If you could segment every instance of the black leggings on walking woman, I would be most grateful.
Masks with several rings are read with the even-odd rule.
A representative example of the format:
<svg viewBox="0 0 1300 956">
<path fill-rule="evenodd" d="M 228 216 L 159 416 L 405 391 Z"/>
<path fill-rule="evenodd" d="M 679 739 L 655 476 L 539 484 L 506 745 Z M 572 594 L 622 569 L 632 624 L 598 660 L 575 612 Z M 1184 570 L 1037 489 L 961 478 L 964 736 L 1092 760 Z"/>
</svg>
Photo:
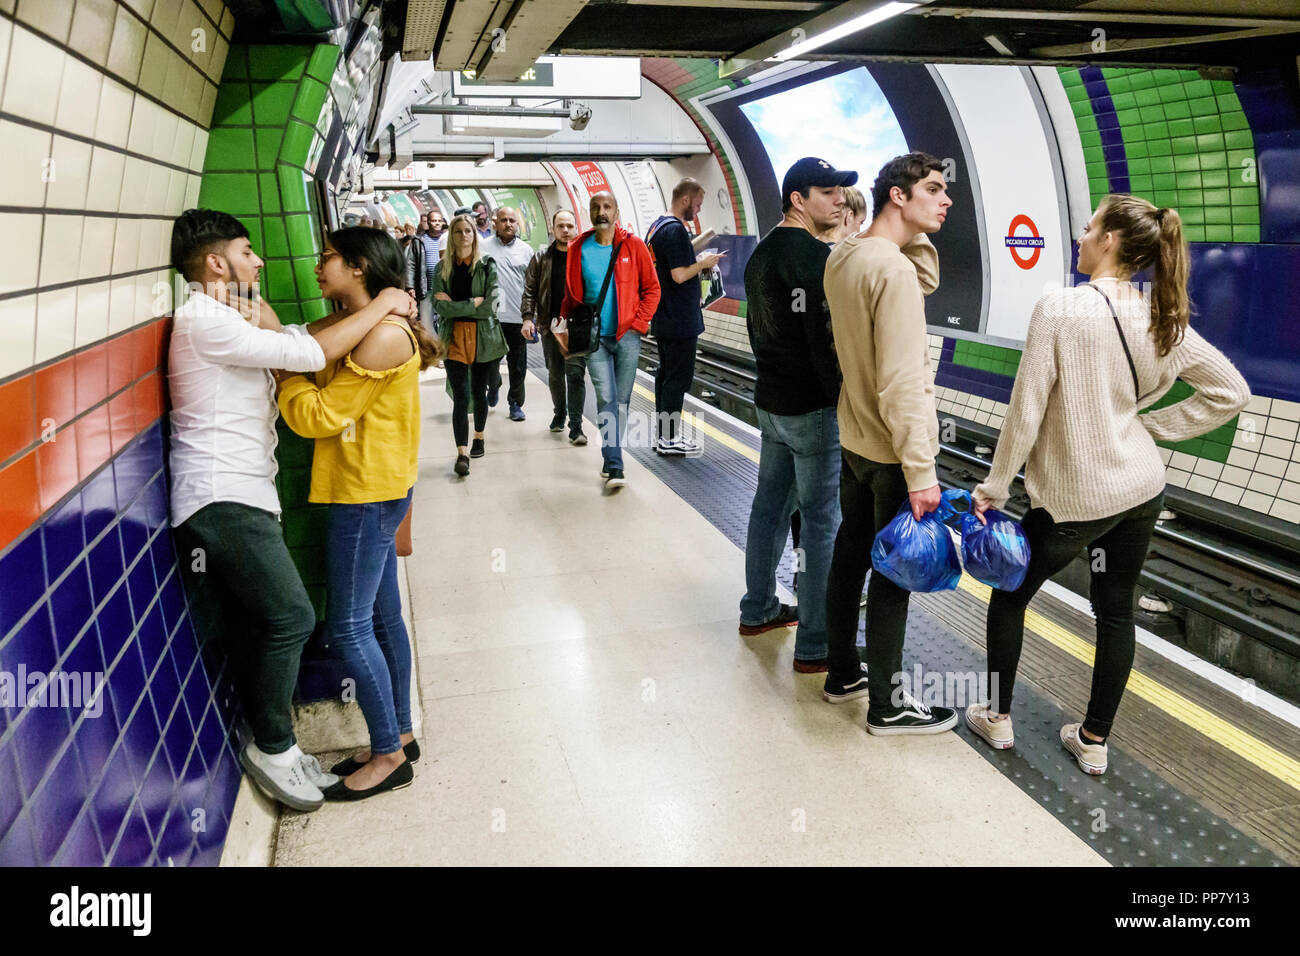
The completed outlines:
<svg viewBox="0 0 1300 956">
<path fill-rule="evenodd" d="M 1031 509 L 1021 523 L 1030 547 L 1030 564 L 1022 585 L 1014 593 L 993 589 L 987 617 L 987 648 L 990 677 L 997 675 L 998 713 L 1010 713 L 1013 688 L 1022 646 L 1026 606 L 1045 581 L 1064 568 L 1085 548 L 1091 571 L 1090 598 L 1096 618 L 1096 650 L 1090 698 L 1082 730 L 1099 739 L 1108 736 L 1132 667 L 1135 651 L 1134 594 L 1163 499 L 1163 494 L 1120 514 L 1090 521 L 1056 523 L 1045 509 Z"/>
<path fill-rule="evenodd" d="M 464 363 L 448 359 L 444 363 L 453 394 L 453 405 L 452 416 L 454 439 L 457 448 L 469 445 L 468 426 L 468 409 L 471 396 L 474 404 L 474 429 L 477 434 L 484 430 L 489 409 L 486 396 L 493 363 L 485 362 L 468 365 Z"/>
</svg>

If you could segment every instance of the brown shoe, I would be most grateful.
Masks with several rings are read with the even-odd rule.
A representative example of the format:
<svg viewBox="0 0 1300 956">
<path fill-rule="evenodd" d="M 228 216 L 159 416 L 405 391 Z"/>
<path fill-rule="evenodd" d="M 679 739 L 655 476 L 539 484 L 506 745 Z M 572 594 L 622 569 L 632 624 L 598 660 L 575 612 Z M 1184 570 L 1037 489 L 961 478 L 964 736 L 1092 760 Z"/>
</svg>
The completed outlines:
<svg viewBox="0 0 1300 956">
<path fill-rule="evenodd" d="M 781 604 L 778 613 L 771 619 L 766 622 L 756 625 L 747 625 L 741 622 L 739 626 L 739 634 L 743 636 L 752 636 L 779 628 L 796 626 L 798 622 L 798 607 Z"/>
<path fill-rule="evenodd" d="M 797 673 L 811 674 L 828 672 L 828 663 L 826 658 L 814 660 L 803 660 L 795 659 L 793 663 L 793 670 Z"/>
</svg>

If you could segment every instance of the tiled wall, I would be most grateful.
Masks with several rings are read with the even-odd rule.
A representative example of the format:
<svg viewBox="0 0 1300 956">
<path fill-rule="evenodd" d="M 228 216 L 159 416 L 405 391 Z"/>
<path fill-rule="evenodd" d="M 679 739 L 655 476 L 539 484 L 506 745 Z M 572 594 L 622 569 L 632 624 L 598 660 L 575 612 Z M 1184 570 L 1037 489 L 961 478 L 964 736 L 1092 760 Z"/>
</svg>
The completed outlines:
<svg viewBox="0 0 1300 956">
<path fill-rule="evenodd" d="M 0 864 L 205 864 L 219 858 L 240 773 L 227 739 L 232 695 L 219 667 L 205 668 L 189 622 L 168 527 L 162 378 L 171 219 L 198 197 L 201 159 L 234 19 L 217 0 L 0 0 L 0 229 L 7 251 L 0 263 L 0 631 L 0 688 L 23 672 L 88 673 L 106 678 L 92 702 L 55 706 L 48 688 L 33 699 L 19 692 L 0 712 Z"/>
</svg>

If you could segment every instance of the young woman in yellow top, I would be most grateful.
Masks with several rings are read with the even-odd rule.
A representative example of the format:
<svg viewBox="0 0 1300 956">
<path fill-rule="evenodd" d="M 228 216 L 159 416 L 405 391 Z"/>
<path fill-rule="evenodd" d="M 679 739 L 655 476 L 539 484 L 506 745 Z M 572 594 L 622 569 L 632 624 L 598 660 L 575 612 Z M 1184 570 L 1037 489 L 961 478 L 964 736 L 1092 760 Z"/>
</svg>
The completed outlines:
<svg viewBox="0 0 1300 956">
<path fill-rule="evenodd" d="M 437 358 L 437 344 L 417 322 L 386 319 L 377 324 L 351 353 L 318 374 L 316 383 L 297 375 L 282 382 L 278 404 L 286 423 L 298 434 L 316 439 L 309 501 L 329 504 L 327 622 L 329 636 L 350 666 L 371 738 L 371 749 L 332 768 L 344 778 L 323 791 L 327 799 L 355 800 L 411 783 L 411 762 L 420 756 L 410 717 L 411 654 L 401 611 L 394 536 L 408 509 L 417 475 L 420 428 L 418 373 Z M 390 288 L 403 289 L 406 265 L 398 242 L 380 231 L 355 226 L 331 233 L 315 271 L 322 295 L 343 305 L 342 311 L 320 322 L 338 321 Z"/>
</svg>

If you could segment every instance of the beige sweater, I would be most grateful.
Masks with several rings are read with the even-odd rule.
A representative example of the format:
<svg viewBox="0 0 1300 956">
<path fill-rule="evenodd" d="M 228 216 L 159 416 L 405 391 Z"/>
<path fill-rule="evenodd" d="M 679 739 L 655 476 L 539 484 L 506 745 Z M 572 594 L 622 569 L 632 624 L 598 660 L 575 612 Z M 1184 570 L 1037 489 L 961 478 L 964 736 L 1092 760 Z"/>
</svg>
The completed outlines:
<svg viewBox="0 0 1300 956">
<path fill-rule="evenodd" d="M 937 415 L 922 296 L 938 287 L 938 256 L 924 233 L 901 249 L 886 238 L 858 236 L 838 243 L 828 258 L 824 276 L 824 289 L 831 316 L 833 337 L 843 380 L 837 410 L 841 446 L 873 462 L 900 463 L 910 492 L 937 485 L 935 458 L 939 450 Z"/>
<path fill-rule="evenodd" d="M 1084 521 L 1115 515 L 1157 496 L 1165 487 L 1165 468 L 1154 440 L 1180 441 L 1198 436 L 1230 420 L 1251 398 L 1247 383 L 1226 358 L 1191 328 L 1167 356 L 1159 357 L 1149 330 L 1149 300 L 1135 296 L 1121 301 L 1117 282 L 1100 279 L 1097 284 L 1114 303 L 1136 368 L 1142 398 L 1135 402 L 1132 375 L 1106 301 L 1095 289 L 1081 286 L 1048 293 L 1038 301 L 1031 318 L 1024 350 L 988 480 L 974 490 L 1002 508 L 1018 467 L 1027 460 L 1025 482 L 1032 506 L 1046 509 L 1055 521 Z M 1137 413 L 1164 395 L 1178 377 L 1197 391 L 1177 404 L 1143 414 Z"/>
</svg>

